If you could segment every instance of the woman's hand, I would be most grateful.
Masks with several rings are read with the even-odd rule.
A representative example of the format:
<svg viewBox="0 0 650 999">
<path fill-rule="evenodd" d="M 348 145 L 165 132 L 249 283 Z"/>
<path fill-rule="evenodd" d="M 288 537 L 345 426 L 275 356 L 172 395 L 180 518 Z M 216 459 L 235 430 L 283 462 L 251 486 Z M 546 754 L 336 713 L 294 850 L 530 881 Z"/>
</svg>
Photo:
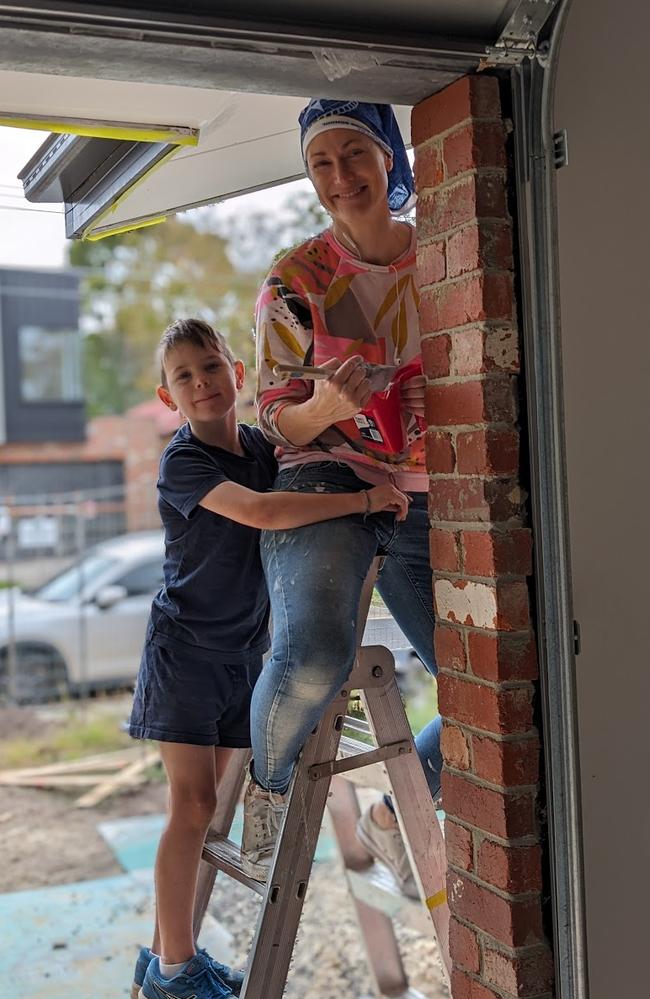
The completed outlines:
<svg viewBox="0 0 650 999">
<path fill-rule="evenodd" d="M 352 418 L 366 405 L 372 393 L 363 359 L 357 355 L 349 358 L 342 363 L 334 357 L 320 366 L 332 372 L 330 378 L 314 381 L 313 395 L 301 403 L 288 403 L 278 414 L 277 423 L 280 434 L 294 446 L 300 447 L 310 443 L 335 423 Z"/>
<path fill-rule="evenodd" d="M 365 363 L 360 356 L 355 355 L 342 363 L 334 357 L 320 366 L 333 372 L 329 378 L 314 382 L 314 391 L 311 401 L 312 413 L 327 420 L 329 425 L 354 417 L 367 403 L 372 393 L 370 383 L 366 375 Z"/>
<path fill-rule="evenodd" d="M 426 379 L 424 375 L 416 375 L 401 384 L 401 403 L 404 410 L 409 413 L 424 418 L 425 412 L 425 403 Z"/>
<path fill-rule="evenodd" d="M 375 513 L 381 511 L 387 511 L 394 512 L 398 521 L 402 521 L 406 519 L 407 514 L 410 501 L 409 497 L 392 485 L 388 484 L 377 486 L 366 491 L 369 504 L 369 513 Z"/>
</svg>

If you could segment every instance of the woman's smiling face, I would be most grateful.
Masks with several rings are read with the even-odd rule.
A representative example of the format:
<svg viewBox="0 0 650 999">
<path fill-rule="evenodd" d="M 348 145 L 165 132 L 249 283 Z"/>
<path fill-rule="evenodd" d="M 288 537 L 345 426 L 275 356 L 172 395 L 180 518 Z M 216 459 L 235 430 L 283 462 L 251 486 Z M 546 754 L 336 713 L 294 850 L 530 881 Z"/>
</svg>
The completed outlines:
<svg viewBox="0 0 650 999">
<path fill-rule="evenodd" d="M 391 164 L 391 158 L 378 144 L 364 134 L 348 128 L 334 128 L 317 135 L 311 142 L 307 150 L 307 165 L 308 173 L 322 205 L 335 220 L 350 223 L 372 212 L 388 212 L 387 196 L 388 174 Z"/>
</svg>

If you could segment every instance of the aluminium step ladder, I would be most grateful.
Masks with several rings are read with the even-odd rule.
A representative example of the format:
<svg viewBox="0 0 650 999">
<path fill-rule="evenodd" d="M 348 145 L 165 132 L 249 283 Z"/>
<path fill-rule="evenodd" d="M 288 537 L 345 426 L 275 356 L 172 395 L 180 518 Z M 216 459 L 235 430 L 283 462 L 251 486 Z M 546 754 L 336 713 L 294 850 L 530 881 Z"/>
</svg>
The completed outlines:
<svg viewBox="0 0 650 999">
<path fill-rule="evenodd" d="M 417 913 L 416 924 L 434 931 L 443 965 L 449 973 L 449 914 L 445 889 L 446 863 L 443 837 L 395 680 L 393 655 L 381 646 L 361 646 L 350 677 L 328 707 L 297 761 L 288 795 L 287 805 L 267 884 L 249 878 L 242 869 L 239 847 L 227 838 L 242 789 L 249 750 L 234 751 L 219 788 L 217 810 L 205 843 L 195 902 L 195 938 L 198 932 L 219 870 L 261 895 L 262 903 L 241 993 L 242 999 L 280 999 L 284 991 L 327 799 L 378 996 L 425 999 L 408 986 L 390 916 L 383 911 L 381 896 L 392 898 L 393 914 L 401 921 L 405 913 Z M 382 893 L 381 876 L 364 877 L 362 868 L 368 868 L 368 855 L 352 834 L 358 811 L 354 789 L 343 777 L 385 789 L 386 776 L 421 899 L 421 905 L 402 898 L 395 906 L 395 892 L 388 871 Z M 346 717 L 350 695 L 359 690 L 368 724 Z M 374 747 L 343 736 L 343 728 L 374 738 Z M 362 601 L 365 622 L 374 576 L 368 578 Z"/>
<path fill-rule="evenodd" d="M 328 809 L 365 950 L 375 995 L 405 999 L 427 999 L 419 991 L 410 987 L 395 929 L 396 924 L 415 930 L 425 938 L 431 936 L 432 910 L 446 904 L 446 892 L 416 900 L 404 895 L 389 869 L 371 856 L 355 834 L 361 811 L 357 790 L 363 788 L 390 794 L 395 798 L 385 764 L 376 763 L 332 778 Z M 434 966 L 429 966 L 429 977 L 436 997 L 449 996 L 449 954 L 439 943 L 432 956 Z M 367 747 L 356 739 L 344 735 L 340 742 L 339 757 L 347 757 L 364 751 Z M 368 724 L 355 717 L 350 727 L 364 739 L 371 733 Z M 403 834 L 413 871 L 416 867 L 413 852 Z M 444 933 L 448 933 L 448 914 L 444 918 Z"/>
</svg>

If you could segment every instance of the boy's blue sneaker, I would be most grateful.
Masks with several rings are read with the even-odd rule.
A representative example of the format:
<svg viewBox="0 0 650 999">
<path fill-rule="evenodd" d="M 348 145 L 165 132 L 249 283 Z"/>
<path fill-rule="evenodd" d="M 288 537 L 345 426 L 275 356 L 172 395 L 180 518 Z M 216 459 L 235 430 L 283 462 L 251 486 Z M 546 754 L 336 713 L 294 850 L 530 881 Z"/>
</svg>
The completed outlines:
<svg viewBox="0 0 650 999">
<path fill-rule="evenodd" d="M 139 992 L 139 999 L 233 999 L 234 994 L 217 973 L 213 961 L 205 951 L 201 951 L 190 960 L 183 972 L 170 979 L 165 978 L 161 975 L 159 958 L 155 957 L 148 966 L 142 987 Z"/>
<path fill-rule="evenodd" d="M 217 974 L 231 990 L 235 996 L 239 996 L 245 975 L 243 971 L 233 969 L 221 963 L 210 957 L 213 967 Z M 136 963 L 133 983 L 131 989 L 131 999 L 139 999 L 139 991 L 143 984 L 147 969 L 154 956 L 153 952 L 148 947 L 142 947 Z M 203 949 L 199 949 L 197 953 L 208 953 Z"/>
<path fill-rule="evenodd" d="M 141 988 L 149 965 L 154 956 L 149 948 L 142 947 L 139 953 L 134 971 L 133 982 L 131 989 L 131 999 L 138 999 L 140 988 Z"/>
<path fill-rule="evenodd" d="M 218 976 L 232 992 L 234 996 L 239 997 L 245 976 L 243 971 L 234 969 L 217 961 L 216 959 L 212 958 L 204 948 L 197 949 L 197 954 L 205 954 L 211 962 L 213 968 L 216 972 Z"/>
</svg>

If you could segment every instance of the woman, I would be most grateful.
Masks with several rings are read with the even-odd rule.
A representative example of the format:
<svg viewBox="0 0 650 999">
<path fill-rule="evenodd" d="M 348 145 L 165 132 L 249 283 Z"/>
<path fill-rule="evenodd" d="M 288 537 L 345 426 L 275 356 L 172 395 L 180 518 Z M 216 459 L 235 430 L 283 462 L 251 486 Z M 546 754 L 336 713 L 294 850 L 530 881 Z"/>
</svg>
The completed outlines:
<svg viewBox="0 0 650 999">
<path fill-rule="evenodd" d="M 423 425 L 425 381 L 421 371 L 414 227 L 394 216 L 409 209 L 414 181 L 391 106 L 313 99 L 300 115 L 302 150 L 306 171 L 332 221 L 331 228 L 288 253 L 274 266 L 261 291 L 257 313 L 259 421 L 266 436 L 279 447 L 276 489 L 306 491 L 359 491 L 371 484 L 390 481 L 410 496 L 407 520 L 398 524 L 392 514 L 345 517 L 326 525 L 262 534 L 262 558 L 271 596 L 274 627 L 273 651 L 254 692 L 251 711 L 254 761 L 245 806 L 245 826 L 242 854 L 249 875 L 265 880 L 295 758 L 326 707 L 351 671 L 357 643 L 356 616 L 362 584 L 376 554 L 387 555 L 376 587 L 429 671 L 435 674 L 431 574 L 428 559 L 427 476 L 424 463 Z M 374 855 L 388 863 L 407 894 L 417 894 L 389 798 L 375 804 L 360 820 L 359 838 Z M 400 381 L 397 424 L 378 411 L 371 381 L 374 364 L 397 366 L 400 373 L 421 372 Z M 439 792 L 441 761 L 439 747 L 440 721 L 438 717 L 419 734 L 415 742 L 433 795 Z M 321 365 L 332 371 L 327 381 L 282 380 L 273 371 L 278 362 L 294 367 Z"/>
</svg>

